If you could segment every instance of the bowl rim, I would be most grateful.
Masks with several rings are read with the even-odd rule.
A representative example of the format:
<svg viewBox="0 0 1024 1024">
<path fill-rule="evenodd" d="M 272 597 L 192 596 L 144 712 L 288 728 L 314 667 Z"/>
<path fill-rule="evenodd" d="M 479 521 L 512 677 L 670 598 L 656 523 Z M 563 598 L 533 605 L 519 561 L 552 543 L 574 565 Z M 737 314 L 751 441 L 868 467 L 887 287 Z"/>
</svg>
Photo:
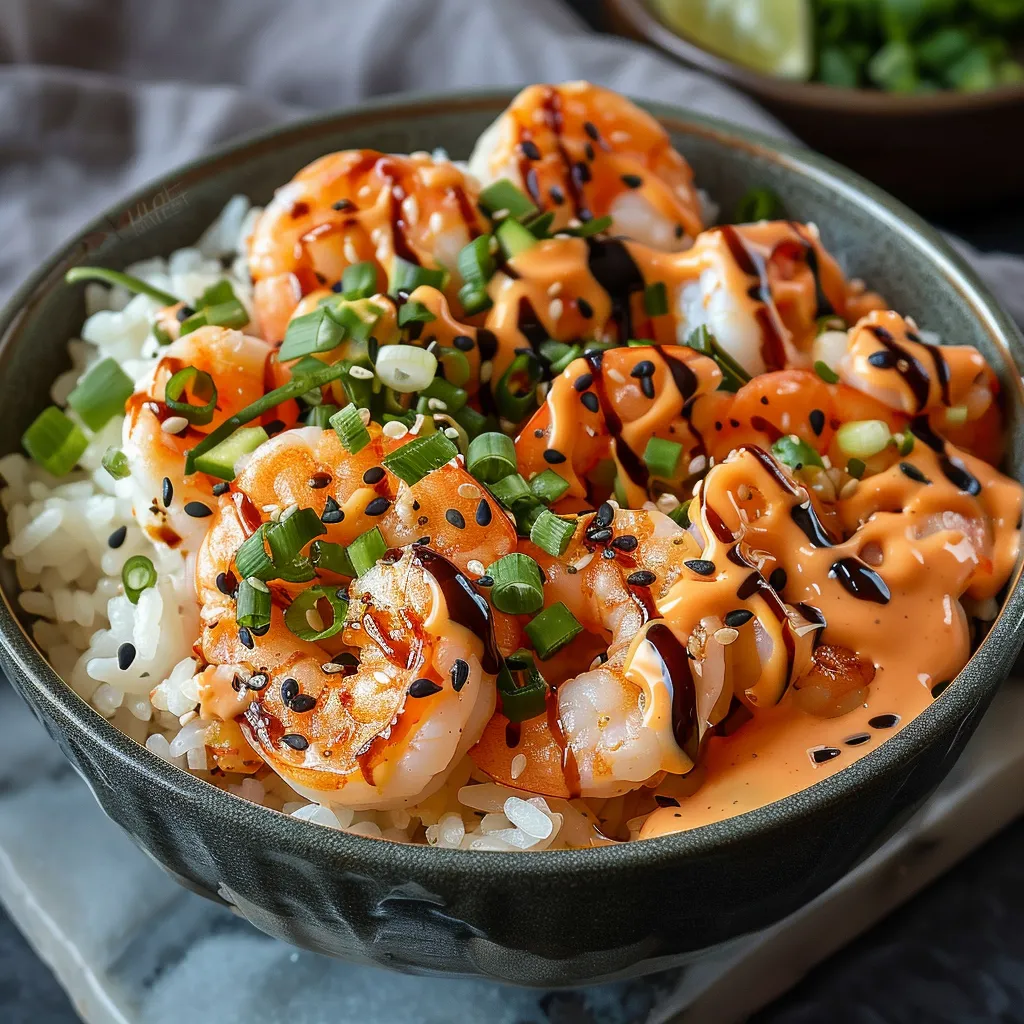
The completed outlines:
<svg viewBox="0 0 1024 1024">
<path fill-rule="evenodd" d="M 950 90 L 921 94 L 902 94 L 861 87 L 843 88 L 812 80 L 802 81 L 775 77 L 744 66 L 710 50 L 664 23 L 651 8 L 647 0 L 604 0 L 606 6 L 616 17 L 642 36 L 647 43 L 683 62 L 709 72 L 757 95 L 819 111 L 836 111 L 865 116 L 900 119 L 910 116 L 940 116 L 952 113 L 1024 104 L 1024 83 L 1005 84 L 978 92 L 961 92 Z"/>
<path fill-rule="evenodd" d="M 372 864 L 377 870 L 439 876 L 452 883 L 492 879 L 495 872 L 574 887 L 606 880 L 608 871 L 672 866 L 689 858 L 741 846 L 780 826 L 794 827 L 839 804 L 850 792 L 921 754 L 944 727 L 954 731 L 994 688 L 990 678 L 1001 657 L 996 647 L 1019 648 L 1024 605 L 1023 564 L 1019 558 L 1000 612 L 984 640 L 944 692 L 916 718 L 851 765 L 779 801 L 687 831 L 656 838 L 582 850 L 513 852 L 455 850 L 374 840 L 300 820 L 226 792 L 158 757 L 108 722 L 55 673 L 17 616 L 6 591 L 0 588 L 0 641 L 7 660 L 65 727 L 101 745 L 131 773 L 140 773 L 157 788 L 156 799 L 180 798 L 205 804 L 219 819 L 243 820 L 254 831 L 290 828 L 291 850 L 307 849 L 311 858 Z M 60 281 L 68 263 L 92 234 L 107 232 L 127 212 L 166 189 L 220 173 L 294 141 L 351 129 L 366 123 L 485 111 L 499 114 L 516 90 L 486 89 L 386 97 L 268 128 L 216 149 L 143 185 L 94 219 L 48 257 L 0 310 L 0 361 L 7 356 L 33 306 Z M 673 132 L 698 137 L 778 164 L 800 178 L 809 179 L 870 212 L 882 229 L 895 234 L 932 261 L 989 333 L 1004 362 L 1002 378 L 1014 380 L 1019 407 L 1024 410 L 1024 387 L 1014 349 L 1024 366 L 1024 341 L 1010 317 L 998 306 L 974 273 L 933 228 L 885 192 L 830 160 L 795 144 L 668 105 L 638 101 Z"/>
</svg>

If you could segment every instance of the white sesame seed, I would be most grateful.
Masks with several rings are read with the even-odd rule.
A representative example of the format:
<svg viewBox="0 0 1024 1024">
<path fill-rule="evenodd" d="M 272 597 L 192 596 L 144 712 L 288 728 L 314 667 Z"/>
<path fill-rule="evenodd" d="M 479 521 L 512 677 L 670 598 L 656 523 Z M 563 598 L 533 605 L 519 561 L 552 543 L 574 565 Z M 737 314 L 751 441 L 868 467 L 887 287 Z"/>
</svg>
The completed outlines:
<svg viewBox="0 0 1024 1024">
<path fill-rule="evenodd" d="M 389 676 L 384 671 L 375 671 L 373 674 L 373 678 L 382 685 L 388 685 L 391 681 Z"/>
<path fill-rule="evenodd" d="M 558 320 L 562 315 L 564 311 L 564 304 L 562 300 L 557 298 L 552 300 L 549 306 L 549 315 L 554 320 Z"/>
<path fill-rule="evenodd" d="M 627 383 L 624 375 L 615 368 L 611 368 L 606 371 L 607 376 L 616 383 L 621 384 Z"/>
<path fill-rule="evenodd" d="M 353 240 L 351 236 L 346 236 L 343 246 L 344 255 L 346 260 L 350 263 L 354 264 L 359 262 L 359 256 Z"/>
<path fill-rule="evenodd" d="M 839 493 L 839 498 L 842 500 L 846 500 L 852 497 L 858 489 L 859 481 L 855 478 L 851 478 L 842 487 Z"/>
<path fill-rule="evenodd" d="M 339 674 L 345 671 L 345 666 L 337 663 L 329 662 L 321 664 L 321 671 L 327 674 Z"/>
<path fill-rule="evenodd" d="M 481 560 L 472 559 L 467 562 L 467 567 L 468 571 L 477 575 L 483 575 L 485 571 L 485 567 Z"/>
<path fill-rule="evenodd" d="M 350 376 L 357 379 L 370 380 L 374 378 L 374 372 L 368 368 L 357 365 L 352 365 L 348 371 Z"/>
<path fill-rule="evenodd" d="M 548 296 L 553 298 L 559 295 L 563 286 L 561 281 L 555 281 L 548 287 L 547 292 Z"/>
<path fill-rule="evenodd" d="M 405 436 L 410 430 L 401 421 L 395 420 L 385 424 L 382 429 L 382 433 L 392 439 L 399 439 Z"/>
<path fill-rule="evenodd" d="M 294 513 L 298 511 L 299 507 L 298 503 L 293 503 L 283 510 L 280 517 L 282 521 L 291 517 Z"/>
<path fill-rule="evenodd" d="M 413 435 L 418 435 L 422 429 L 425 419 L 424 414 L 417 414 L 415 418 L 413 426 L 410 428 L 409 433 Z"/>
<path fill-rule="evenodd" d="M 587 567 L 594 557 L 593 551 L 584 555 L 584 556 L 573 564 L 577 571 L 581 571 Z"/>
<path fill-rule="evenodd" d="M 493 212 L 492 217 L 495 220 L 500 220 L 508 217 L 510 211 L 506 208 L 502 208 Z"/>
<path fill-rule="evenodd" d="M 487 383 L 491 378 L 493 371 L 493 361 L 487 360 L 481 363 L 479 371 L 479 378 L 481 383 Z"/>
<path fill-rule="evenodd" d="M 667 493 L 659 495 L 655 503 L 655 507 L 663 513 L 668 513 L 679 507 L 680 502 L 674 495 Z"/>
<path fill-rule="evenodd" d="M 739 632 L 735 628 L 729 627 L 722 627 L 715 631 L 713 636 L 716 641 L 723 646 L 731 644 L 739 637 Z"/>
<path fill-rule="evenodd" d="M 707 458 L 703 455 L 698 455 L 691 460 L 688 467 L 688 473 L 691 475 L 702 472 L 707 467 Z"/>
<path fill-rule="evenodd" d="M 482 495 L 479 489 L 476 485 L 466 482 L 459 485 L 457 492 L 460 496 L 469 500 L 473 500 L 477 499 Z"/>
<path fill-rule="evenodd" d="M 305 618 L 309 628 L 318 633 L 323 632 L 324 628 L 324 624 L 321 616 L 315 608 L 309 608 L 305 613 Z"/>
<path fill-rule="evenodd" d="M 459 431 L 454 427 L 446 427 L 443 432 L 446 437 L 453 440 L 459 438 Z"/>
<path fill-rule="evenodd" d="M 444 400 L 433 397 L 428 399 L 428 408 L 434 411 L 446 411 L 448 407 L 446 402 Z"/>
<path fill-rule="evenodd" d="M 499 248 L 499 244 L 497 238 L 492 235 L 488 243 L 488 251 L 492 254 L 496 254 Z"/>
<path fill-rule="evenodd" d="M 269 503 L 261 506 L 261 511 L 267 514 L 272 514 L 281 510 L 278 505 L 274 503 Z"/>
<path fill-rule="evenodd" d="M 371 419 L 371 414 L 368 408 L 361 408 L 357 411 L 364 426 L 368 426 Z"/>
<path fill-rule="evenodd" d="M 249 577 L 245 580 L 251 587 L 264 593 L 269 593 L 269 588 L 265 582 L 255 577 Z"/>
<path fill-rule="evenodd" d="M 518 779 L 523 773 L 527 766 L 527 758 L 523 753 L 518 753 L 512 760 L 510 768 L 510 775 L 513 780 Z"/>
<path fill-rule="evenodd" d="M 172 416 L 161 423 L 161 430 L 166 433 L 174 435 L 183 431 L 189 426 L 189 422 L 185 416 Z"/>
</svg>

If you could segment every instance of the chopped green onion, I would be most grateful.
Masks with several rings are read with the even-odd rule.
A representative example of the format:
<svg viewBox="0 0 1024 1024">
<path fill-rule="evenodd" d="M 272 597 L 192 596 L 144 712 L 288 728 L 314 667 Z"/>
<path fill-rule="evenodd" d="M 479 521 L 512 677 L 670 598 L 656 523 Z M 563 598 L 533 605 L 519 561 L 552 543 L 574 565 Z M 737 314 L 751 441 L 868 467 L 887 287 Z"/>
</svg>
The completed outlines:
<svg viewBox="0 0 1024 1024">
<path fill-rule="evenodd" d="M 443 466 L 458 455 L 458 448 L 442 433 L 438 432 L 424 437 L 417 437 L 382 458 L 382 465 L 412 487 L 427 475 Z"/>
<path fill-rule="evenodd" d="M 235 554 L 235 563 L 239 576 L 246 578 L 253 577 L 264 581 L 275 578 L 275 568 L 272 560 L 266 549 L 265 543 L 267 530 L 270 524 L 263 523 L 259 526 L 254 533 L 244 540 Z"/>
<path fill-rule="evenodd" d="M 550 229 L 554 221 L 555 215 L 554 211 L 547 211 L 525 219 L 520 222 L 538 239 L 544 239 L 550 237 Z"/>
<path fill-rule="evenodd" d="M 243 304 L 236 298 L 232 297 L 229 301 L 204 307 L 203 311 L 207 324 L 217 326 L 234 329 L 239 329 L 249 324 L 249 316 Z"/>
<path fill-rule="evenodd" d="M 442 269 L 425 268 L 406 260 L 396 255 L 393 259 L 390 283 L 388 293 L 394 297 L 398 296 L 400 292 L 408 295 L 421 286 L 427 286 L 442 290 L 446 282 L 447 272 Z"/>
<path fill-rule="evenodd" d="M 501 223 L 496 231 L 496 236 L 506 257 L 510 259 L 527 250 L 537 244 L 538 240 L 528 229 L 524 227 L 516 220 L 510 218 Z"/>
<path fill-rule="evenodd" d="M 443 377 L 452 384 L 463 388 L 471 378 L 472 372 L 469 361 L 465 354 L 456 348 L 439 345 L 436 349 L 437 360 L 443 368 Z"/>
<path fill-rule="evenodd" d="M 218 391 L 210 374 L 190 365 L 174 373 L 165 386 L 165 403 L 167 407 L 193 424 L 204 425 L 212 421 L 218 397 Z M 186 393 L 189 389 L 198 399 L 209 398 L 204 405 L 194 405 L 188 402 Z M 181 401 L 184 394 L 185 400 Z"/>
<path fill-rule="evenodd" d="M 313 508 L 302 508 L 270 525 L 267 530 L 267 539 L 269 543 L 272 559 L 276 567 L 287 565 L 299 557 L 303 549 L 315 538 L 326 533 L 326 528 Z"/>
<path fill-rule="evenodd" d="M 344 329 L 346 337 L 365 345 L 368 342 L 384 311 L 375 303 L 364 299 L 351 301 L 325 300 L 323 307 L 328 315 Z"/>
<path fill-rule="evenodd" d="M 540 659 L 547 660 L 583 631 L 583 627 L 564 603 L 559 602 L 546 608 L 533 618 L 524 628 Z"/>
<path fill-rule="evenodd" d="M 538 209 L 523 191 L 506 178 L 502 178 L 483 189 L 479 196 L 479 203 L 492 217 L 505 212 L 510 218 L 528 217 L 537 214 Z"/>
<path fill-rule="evenodd" d="M 517 463 L 514 443 L 511 438 L 501 432 L 486 432 L 473 439 L 468 450 L 466 468 L 477 480 L 487 484 L 492 484 L 517 471 Z"/>
<path fill-rule="evenodd" d="M 627 342 L 627 347 L 646 347 L 655 346 L 657 343 L 652 339 L 629 339 Z"/>
<path fill-rule="evenodd" d="M 524 537 L 530 537 L 535 524 L 542 514 L 548 511 L 542 502 L 535 498 L 532 494 L 516 502 L 513 512 L 516 523 L 517 533 Z"/>
<path fill-rule="evenodd" d="M 643 457 L 646 465 L 652 476 L 665 480 L 674 480 L 676 476 L 684 447 L 676 442 L 654 437 L 648 440 Z"/>
<path fill-rule="evenodd" d="M 838 383 L 840 379 L 838 375 L 824 360 L 819 360 L 814 363 L 814 370 L 821 379 L 830 384 Z"/>
<path fill-rule="evenodd" d="M 865 463 L 859 458 L 853 458 L 848 461 L 846 472 L 852 477 L 856 479 L 861 479 L 865 471 L 866 467 Z"/>
<path fill-rule="evenodd" d="M 260 630 L 269 626 L 271 619 L 271 596 L 265 582 L 253 577 L 248 579 L 243 579 L 239 584 L 236 597 L 236 623 L 241 627 Z"/>
<path fill-rule="evenodd" d="M 83 378 L 68 396 L 67 402 L 79 415 L 85 424 L 93 431 L 99 431 L 112 418 L 124 412 L 125 403 L 134 391 L 134 383 L 115 360 L 108 357 L 93 364 Z"/>
<path fill-rule="evenodd" d="M 486 573 L 494 582 L 490 593 L 491 601 L 498 610 L 511 614 L 523 614 L 537 612 L 543 605 L 543 585 L 540 567 L 535 560 L 521 553 L 513 553 L 505 556 L 488 566 Z"/>
<path fill-rule="evenodd" d="M 156 584 L 158 575 L 153 563 L 146 555 L 134 555 L 127 559 L 122 568 L 121 576 L 126 596 L 132 604 L 136 605 L 142 592 Z"/>
<path fill-rule="evenodd" d="M 496 682 L 501 700 L 501 712 L 512 722 L 520 722 L 537 717 L 545 712 L 549 688 L 542 674 L 537 670 L 532 652 L 521 649 L 505 659 L 497 676 Z M 521 686 L 517 681 L 516 675 L 526 676 Z"/>
<path fill-rule="evenodd" d="M 530 541 L 550 555 L 559 557 L 564 554 L 575 532 L 577 524 L 575 517 L 571 519 L 563 519 L 544 507 L 532 523 L 529 535 Z"/>
<path fill-rule="evenodd" d="M 741 199 L 736 208 L 734 221 L 741 224 L 777 219 L 782 215 L 783 207 L 780 199 L 772 190 L 761 187 L 755 187 L 748 191 Z"/>
<path fill-rule="evenodd" d="M 542 377 L 542 365 L 536 357 L 522 353 L 515 357 L 502 377 L 494 391 L 494 396 L 500 415 L 515 424 L 522 422 L 536 405 L 536 386 Z"/>
<path fill-rule="evenodd" d="M 350 265 L 344 270 L 341 281 L 341 292 L 345 299 L 352 300 L 368 298 L 374 295 L 377 290 L 377 267 L 372 261 L 362 261 Z"/>
<path fill-rule="evenodd" d="M 233 287 L 228 279 L 221 279 L 204 290 L 194 305 L 198 309 L 227 302 L 236 297 Z"/>
<path fill-rule="evenodd" d="M 956 426 L 961 425 L 967 422 L 968 414 L 968 410 L 966 406 L 961 405 L 949 407 L 945 410 L 945 417 L 946 423 L 952 426 Z"/>
<path fill-rule="evenodd" d="M 323 386 L 341 377 L 347 371 L 343 365 L 332 365 L 300 377 L 293 377 L 289 383 L 273 390 L 227 419 L 198 445 L 186 454 L 185 475 L 194 471 L 197 458 L 220 443 L 237 429 L 283 402 Z"/>
<path fill-rule="evenodd" d="M 180 299 L 149 284 L 134 276 L 105 268 L 82 266 L 69 269 L 65 275 L 65 282 L 72 284 L 80 281 L 97 280 L 112 286 L 120 286 L 134 293 L 143 294 L 159 302 L 164 306 L 172 306 L 180 303 Z"/>
<path fill-rule="evenodd" d="M 488 485 L 493 495 L 507 508 L 511 509 L 519 501 L 533 497 L 532 491 L 523 477 L 517 473 L 512 473 Z"/>
<path fill-rule="evenodd" d="M 412 323 L 429 323 L 436 319 L 435 314 L 422 302 L 410 300 L 403 304 L 398 311 L 397 321 L 399 327 L 404 327 Z"/>
<path fill-rule="evenodd" d="M 235 478 L 235 465 L 242 457 L 254 451 L 269 438 L 263 427 L 243 427 L 236 430 L 222 441 L 195 458 L 194 463 L 195 470 L 229 481 Z"/>
<path fill-rule="evenodd" d="M 896 435 L 898 451 L 901 456 L 905 456 L 911 453 L 914 447 L 914 436 L 910 430 L 908 430 L 899 435 Z"/>
<path fill-rule="evenodd" d="M 484 285 L 473 280 L 462 285 L 458 292 L 458 298 L 466 314 L 471 316 L 490 309 L 493 303 Z"/>
<path fill-rule="evenodd" d="M 665 282 L 655 282 L 646 286 L 644 290 L 644 303 L 647 314 L 653 317 L 667 314 L 669 309 L 667 290 Z"/>
<path fill-rule="evenodd" d="M 533 477 L 529 482 L 530 490 L 538 499 L 546 504 L 552 504 L 560 499 L 570 487 L 569 482 L 553 470 L 547 469 Z"/>
<path fill-rule="evenodd" d="M 485 415 L 467 405 L 453 414 L 453 419 L 466 433 L 470 439 L 475 438 L 487 430 L 492 424 L 493 418 Z"/>
<path fill-rule="evenodd" d="M 114 480 L 130 477 L 130 469 L 127 457 L 122 450 L 112 446 L 106 449 L 101 461 L 101 465 Z"/>
<path fill-rule="evenodd" d="M 339 544 L 327 541 L 315 540 L 310 547 L 310 560 L 316 568 L 347 576 L 355 576 L 356 574 L 346 547 Z"/>
<path fill-rule="evenodd" d="M 374 566 L 377 562 L 387 551 L 387 545 L 379 528 L 375 526 L 358 537 L 350 544 L 346 550 L 356 575 L 361 576 Z"/>
<path fill-rule="evenodd" d="M 853 421 L 842 425 L 836 433 L 837 443 L 845 455 L 862 459 L 867 459 L 880 452 L 893 440 L 888 424 L 881 420 L 865 420 L 863 421 Z"/>
<path fill-rule="evenodd" d="M 333 637 L 344 629 L 347 613 L 348 603 L 341 590 L 329 587 L 313 586 L 299 593 L 285 612 L 285 624 L 291 633 L 306 642 L 319 642 Z M 328 624 L 324 624 L 317 606 L 323 599 L 329 603 L 333 620 Z"/>
<path fill-rule="evenodd" d="M 151 329 L 154 338 L 161 347 L 164 347 L 171 344 L 174 340 L 168 332 L 158 323 L 154 322 Z"/>
<path fill-rule="evenodd" d="M 417 346 L 404 344 L 395 344 L 382 347 L 378 355 L 375 369 L 377 375 L 386 386 L 400 393 L 410 393 L 422 390 L 428 386 L 436 375 L 438 362 L 434 354 L 426 349 Z"/>
<path fill-rule="evenodd" d="M 351 454 L 356 454 L 368 445 L 371 439 L 368 431 L 357 408 L 351 402 L 330 418 L 330 424 L 337 434 L 344 448 Z"/>
<path fill-rule="evenodd" d="M 599 218 L 593 218 L 580 224 L 579 226 L 560 229 L 562 233 L 568 234 L 577 237 L 586 238 L 591 237 L 610 228 L 612 224 L 612 220 L 611 216 L 606 215 Z"/>
<path fill-rule="evenodd" d="M 751 379 L 750 375 L 718 342 L 715 336 L 706 325 L 700 325 L 688 334 L 685 345 L 712 358 L 718 363 L 723 378 L 718 390 L 735 392 Z"/>
<path fill-rule="evenodd" d="M 460 275 L 466 283 L 485 285 L 495 273 L 496 265 L 490 247 L 494 237 L 488 233 L 474 239 L 460 250 L 457 263 Z"/>
<path fill-rule="evenodd" d="M 676 523 L 686 529 L 690 524 L 689 509 L 692 499 L 684 502 L 668 513 L 669 517 Z"/>
<path fill-rule="evenodd" d="M 326 429 L 330 427 L 330 418 L 339 411 L 339 406 L 330 403 L 317 405 L 311 408 L 305 418 L 306 425 Z"/>
<path fill-rule="evenodd" d="M 84 432 L 56 406 L 50 406 L 37 417 L 22 436 L 22 444 L 34 461 L 55 476 L 65 475 L 74 467 L 88 446 L 88 440 Z"/>
<path fill-rule="evenodd" d="M 467 392 L 462 388 L 457 387 L 441 377 L 435 377 L 426 388 L 421 390 L 421 398 L 432 399 L 444 402 L 445 407 L 443 411 L 453 413 L 464 407 L 469 397 Z M 433 412 L 433 407 L 428 404 L 428 409 Z"/>
<path fill-rule="evenodd" d="M 205 310 L 199 310 L 191 315 L 181 322 L 179 329 L 179 337 L 183 337 L 202 327 L 207 326 L 208 323 Z"/>
<path fill-rule="evenodd" d="M 279 359 L 283 362 L 316 352 L 327 352 L 337 347 L 345 340 L 346 334 L 345 328 L 329 313 L 327 306 L 321 306 L 314 311 L 292 319 L 288 323 L 284 340 L 279 350 Z"/>
<path fill-rule="evenodd" d="M 774 442 L 771 447 L 772 453 L 778 461 L 797 471 L 805 466 L 823 466 L 822 460 L 817 451 L 806 442 L 795 435 L 785 435 Z"/>
</svg>

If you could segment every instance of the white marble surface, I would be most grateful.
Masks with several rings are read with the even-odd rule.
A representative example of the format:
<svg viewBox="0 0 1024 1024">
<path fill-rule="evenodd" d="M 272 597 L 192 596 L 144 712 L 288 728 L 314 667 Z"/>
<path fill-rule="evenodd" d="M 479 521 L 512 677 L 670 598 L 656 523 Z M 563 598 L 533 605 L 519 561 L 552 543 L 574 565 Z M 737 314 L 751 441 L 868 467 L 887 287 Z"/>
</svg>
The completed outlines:
<svg viewBox="0 0 1024 1024">
<path fill-rule="evenodd" d="M 575 1020 L 596 1024 L 731 1024 L 787 989 L 813 966 L 916 892 L 1024 809 L 1024 789 L 1019 783 L 1024 756 L 1024 683 L 1005 687 L 951 777 L 930 803 L 878 852 L 821 898 L 775 927 L 733 943 L 686 970 L 569 993 L 546 994 L 476 982 L 407 977 L 331 961 L 268 939 L 226 910 L 176 886 L 111 823 L 29 713 L 5 685 L 0 694 L 0 898 L 38 952 L 53 969 L 88 1024 L 206 1024 L 291 1024 L 483 1021 L 495 1024 L 557 1024 Z"/>
</svg>

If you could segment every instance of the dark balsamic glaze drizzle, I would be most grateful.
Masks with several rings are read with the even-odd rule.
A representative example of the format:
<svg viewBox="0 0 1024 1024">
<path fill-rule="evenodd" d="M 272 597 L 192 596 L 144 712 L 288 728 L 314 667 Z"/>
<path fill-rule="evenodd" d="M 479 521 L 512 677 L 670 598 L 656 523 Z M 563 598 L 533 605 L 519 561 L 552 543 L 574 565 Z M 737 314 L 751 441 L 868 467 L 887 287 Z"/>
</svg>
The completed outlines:
<svg viewBox="0 0 1024 1024">
<path fill-rule="evenodd" d="M 616 324 L 619 342 L 623 343 L 633 336 L 631 304 L 633 295 L 644 291 L 645 281 L 642 273 L 623 242 L 617 239 L 587 238 L 588 267 L 595 280 L 611 298 L 611 321 Z"/>
<path fill-rule="evenodd" d="M 941 470 L 948 480 L 961 491 L 972 496 L 977 496 L 982 490 L 981 482 L 969 472 L 963 464 L 949 456 L 944 440 L 933 431 L 926 416 L 917 416 L 910 423 L 911 432 L 938 455 Z"/>
<path fill-rule="evenodd" d="M 890 601 L 891 595 L 888 586 L 879 574 L 855 557 L 850 556 L 837 560 L 830 569 L 830 575 L 837 579 L 846 591 L 856 598 L 884 605 Z"/>
<path fill-rule="evenodd" d="M 603 352 L 599 350 L 591 350 L 585 357 L 593 375 L 593 386 L 598 395 L 605 421 L 606 427 L 613 440 L 616 458 L 632 482 L 640 487 L 646 488 L 649 477 L 648 469 L 642 459 L 626 442 L 622 435 L 623 423 L 614 409 L 608 395 L 603 376 Z"/>
<path fill-rule="evenodd" d="M 695 686 L 686 648 L 681 644 L 669 627 L 656 621 L 647 630 L 646 639 L 660 657 L 664 682 L 670 688 L 672 695 L 672 729 L 676 742 L 692 761 L 696 764 L 700 743 L 700 735 Z"/>
<path fill-rule="evenodd" d="M 879 325 L 874 325 L 867 328 L 894 358 L 891 368 L 896 370 L 907 384 L 914 396 L 918 411 L 922 410 L 927 406 L 930 390 L 930 378 L 926 369 L 914 355 L 898 344 L 887 329 Z M 940 353 L 939 358 L 945 367 L 945 362 Z"/>
<path fill-rule="evenodd" d="M 803 234 L 802 225 L 796 222 L 790 221 L 790 225 L 799 238 L 803 246 L 803 253 L 806 264 L 812 275 L 814 281 L 816 298 L 816 306 L 815 319 L 836 315 L 835 308 L 825 293 L 821 283 L 820 270 L 817 252 L 812 243 Z"/>
<path fill-rule="evenodd" d="M 540 319 L 529 299 L 522 297 L 519 302 L 517 321 L 517 327 L 519 332 L 529 343 L 532 349 L 537 350 L 541 344 L 549 339 L 549 334 Z"/>
<path fill-rule="evenodd" d="M 561 106 L 561 96 L 555 88 L 548 88 L 545 94 L 543 106 L 546 123 L 554 135 L 559 155 L 564 165 L 565 171 L 564 179 L 572 206 L 578 217 L 582 220 L 588 219 L 589 215 L 582 189 L 582 182 L 578 180 L 574 170 L 574 162 L 565 148 L 562 138 L 564 123 Z M 538 201 L 539 206 L 545 205 Z"/>
</svg>

